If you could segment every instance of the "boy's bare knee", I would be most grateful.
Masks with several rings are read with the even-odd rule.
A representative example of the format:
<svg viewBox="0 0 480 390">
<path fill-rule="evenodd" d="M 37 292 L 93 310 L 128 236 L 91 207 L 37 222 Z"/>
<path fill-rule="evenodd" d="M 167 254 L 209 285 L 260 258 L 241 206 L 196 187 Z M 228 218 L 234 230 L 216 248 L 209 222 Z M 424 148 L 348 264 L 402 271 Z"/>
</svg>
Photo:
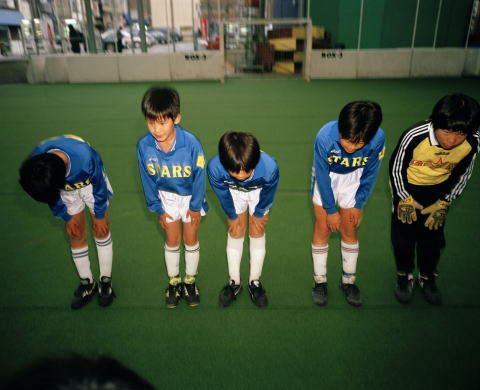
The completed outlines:
<svg viewBox="0 0 480 390">
<path fill-rule="evenodd" d="M 95 238 L 99 239 L 103 239 L 107 237 L 110 233 L 109 227 L 107 226 L 106 230 L 102 231 L 98 228 L 94 226 L 92 228 L 94 235 Z"/>
<path fill-rule="evenodd" d="M 341 238 L 344 243 L 349 244 L 353 244 L 357 243 L 358 239 L 357 237 L 356 230 L 353 230 L 353 232 L 351 231 L 347 232 L 341 231 Z"/>
<path fill-rule="evenodd" d="M 75 249 L 82 248 L 83 248 L 88 245 L 87 244 L 86 236 L 85 232 L 79 237 L 75 237 L 77 238 L 70 237 L 70 242 L 71 248 Z"/>
<path fill-rule="evenodd" d="M 170 239 L 172 240 L 166 239 L 166 241 L 165 241 L 167 246 L 170 247 L 179 247 L 180 245 L 180 239 L 176 240 L 177 239 Z"/>
<path fill-rule="evenodd" d="M 246 226 L 242 225 L 237 225 L 235 226 L 230 226 L 228 231 L 229 235 L 233 238 L 243 238 L 246 232 Z"/>
<path fill-rule="evenodd" d="M 250 224 L 249 227 L 249 233 L 250 237 L 256 238 L 263 237 L 265 233 L 265 225 L 264 225 L 260 227 Z"/>
<path fill-rule="evenodd" d="M 184 227 L 183 232 L 183 240 L 185 245 L 191 246 L 195 245 L 198 241 L 198 224 L 185 223 L 183 226 Z"/>
</svg>

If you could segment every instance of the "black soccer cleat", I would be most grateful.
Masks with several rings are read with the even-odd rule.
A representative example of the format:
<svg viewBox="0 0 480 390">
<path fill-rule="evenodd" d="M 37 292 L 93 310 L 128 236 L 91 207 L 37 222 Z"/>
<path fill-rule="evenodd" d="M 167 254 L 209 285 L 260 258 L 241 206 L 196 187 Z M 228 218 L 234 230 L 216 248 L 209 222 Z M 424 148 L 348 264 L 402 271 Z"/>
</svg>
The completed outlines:
<svg viewBox="0 0 480 390">
<path fill-rule="evenodd" d="M 397 281 L 394 293 L 397 300 L 401 303 L 409 303 L 413 299 L 414 287 L 414 282 L 413 278 L 406 274 L 397 274 Z"/>
<path fill-rule="evenodd" d="M 116 295 L 112 287 L 111 277 L 102 276 L 98 284 L 98 302 L 100 306 L 105 307 L 110 306 L 113 301 Z"/>
<path fill-rule="evenodd" d="M 429 278 L 419 275 L 417 280 L 418 284 L 422 291 L 426 301 L 433 305 L 440 305 L 442 302 L 442 298 L 439 290 L 436 284 L 436 276 L 432 275 L 433 276 L 427 277 Z"/>
<path fill-rule="evenodd" d="M 191 283 L 183 283 L 182 294 L 182 295 L 186 302 L 190 307 L 194 307 L 199 305 L 200 303 L 200 296 L 198 288 L 195 282 Z"/>
<path fill-rule="evenodd" d="M 322 306 L 326 305 L 328 298 L 328 294 L 327 283 L 325 282 L 323 283 L 315 283 L 314 287 L 312 288 L 312 292 L 313 302 L 318 305 Z"/>
<path fill-rule="evenodd" d="M 166 293 L 166 300 L 165 300 L 167 308 L 175 308 L 178 304 L 181 297 L 182 287 L 182 283 L 179 283 L 175 285 L 173 285 L 169 283 L 169 284 L 165 291 Z"/>
<path fill-rule="evenodd" d="M 72 309 L 75 310 L 79 309 L 86 305 L 91 299 L 97 290 L 97 284 L 95 280 L 91 282 L 87 279 L 81 279 L 80 284 L 74 292 L 74 298 L 72 299 L 71 306 Z"/>
<path fill-rule="evenodd" d="M 362 305 L 362 299 L 361 301 L 360 291 L 357 285 L 355 284 L 349 284 L 341 282 L 340 283 L 340 287 L 343 292 L 348 303 L 352 305 L 353 306 L 357 307 Z"/>
<path fill-rule="evenodd" d="M 242 289 L 242 285 L 236 285 L 234 281 L 232 280 L 231 279 L 230 283 L 225 286 L 224 287 L 220 292 L 219 297 L 219 302 L 220 306 L 225 307 L 229 306 L 236 298 L 236 296 L 240 293 Z"/>
<path fill-rule="evenodd" d="M 258 307 L 262 308 L 267 306 L 268 304 L 268 300 L 266 295 L 266 291 L 263 288 L 259 280 L 255 280 L 250 283 L 248 287 L 250 296 L 254 304 Z"/>
</svg>

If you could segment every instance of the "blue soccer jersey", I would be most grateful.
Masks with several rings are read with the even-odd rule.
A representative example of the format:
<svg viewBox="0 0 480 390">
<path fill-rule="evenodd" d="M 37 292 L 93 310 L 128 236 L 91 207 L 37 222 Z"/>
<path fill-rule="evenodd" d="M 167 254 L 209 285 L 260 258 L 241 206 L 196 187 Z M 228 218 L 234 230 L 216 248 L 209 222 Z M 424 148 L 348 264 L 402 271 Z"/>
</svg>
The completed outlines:
<svg viewBox="0 0 480 390">
<path fill-rule="evenodd" d="M 360 179 L 360 183 L 355 195 L 355 208 L 361 209 L 366 202 L 373 188 L 377 176 L 381 161 L 384 155 L 385 139 L 383 130 L 379 128 L 375 135 L 368 144 L 353 153 L 347 153 L 342 147 L 340 143 L 340 134 L 337 120 L 328 123 L 320 129 L 316 137 L 314 147 L 314 161 L 312 183 L 312 195 L 314 190 L 314 186 L 318 185 L 319 192 L 322 200 L 322 204 L 329 215 L 337 212 L 334 196 L 331 185 L 330 172 L 341 174 L 346 174 L 354 171 L 358 169 L 362 169 L 362 173 Z"/>
<path fill-rule="evenodd" d="M 108 199 L 113 195 L 109 188 L 106 181 L 102 159 L 98 153 L 85 141 L 81 138 L 74 135 L 67 135 L 48 139 L 37 146 L 31 154 L 31 156 L 58 151 L 62 152 L 67 156 L 68 160 L 64 191 L 74 191 L 85 187 L 91 185 L 94 198 L 94 211 L 96 219 L 103 219 L 108 205 Z M 67 208 L 61 198 L 54 205 L 49 206 L 56 217 L 62 218 L 66 221 L 70 220 L 71 216 L 67 213 Z"/>
<path fill-rule="evenodd" d="M 263 152 L 261 152 L 260 160 L 255 168 L 252 176 L 248 179 L 244 181 L 239 181 L 233 178 L 223 166 L 218 155 L 213 158 L 208 164 L 208 174 L 210 183 L 218 198 L 224 211 L 229 219 L 233 220 L 237 218 L 233 200 L 229 189 L 246 192 L 261 189 L 259 201 L 255 208 L 253 215 L 258 218 L 262 218 L 272 205 L 279 181 L 279 171 L 277 162 L 274 158 Z"/>
<path fill-rule="evenodd" d="M 149 209 L 159 215 L 163 215 L 165 211 L 159 196 L 159 191 L 171 192 L 183 196 L 191 195 L 189 209 L 193 211 L 208 210 L 208 205 L 205 196 L 206 179 L 205 168 L 205 159 L 203 150 L 199 140 L 194 135 L 177 125 L 175 127 L 176 137 L 172 151 L 165 152 L 158 146 L 154 137 L 149 132 L 138 141 L 137 151 L 140 174 L 142 182 L 147 205 Z"/>
</svg>

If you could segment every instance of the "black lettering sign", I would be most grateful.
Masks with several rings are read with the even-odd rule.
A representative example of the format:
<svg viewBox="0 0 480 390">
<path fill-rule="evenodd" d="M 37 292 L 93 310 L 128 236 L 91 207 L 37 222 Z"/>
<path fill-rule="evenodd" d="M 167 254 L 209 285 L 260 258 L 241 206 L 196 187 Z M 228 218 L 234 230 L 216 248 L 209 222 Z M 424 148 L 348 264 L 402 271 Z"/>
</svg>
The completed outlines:
<svg viewBox="0 0 480 390">
<path fill-rule="evenodd" d="M 339 52 L 322 52 L 321 54 L 322 58 L 329 59 L 339 59 L 343 58 L 343 54 L 340 50 Z"/>
<path fill-rule="evenodd" d="M 206 61 L 207 57 L 205 54 L 200 55 L 196 54 L 185 54 L 184 56 L 185 60 L 190 61 Z"/>
</svg>

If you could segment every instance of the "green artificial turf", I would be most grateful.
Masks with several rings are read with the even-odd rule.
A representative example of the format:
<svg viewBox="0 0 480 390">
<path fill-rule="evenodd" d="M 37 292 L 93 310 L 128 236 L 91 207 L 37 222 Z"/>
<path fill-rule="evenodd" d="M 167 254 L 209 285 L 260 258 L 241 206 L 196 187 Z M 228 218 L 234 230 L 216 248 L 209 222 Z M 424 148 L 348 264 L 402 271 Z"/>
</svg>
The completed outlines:
<svg viewBox="0 0 480 390">
<path fill-rule="evenodd" d="M 208 159 L 214 156 L 220 134 L 231 129 L 254 132 L 264 151 L 277 158 L 282 178 L 267 228 L 267 256 L 262 277 L 271 304 L 264 311 L 252 306 L 246 289 L 232 306 L 224 310 L 217 306 L 218 292 L 228 279 L 225 253 L 226 235 L 224 215 L 210 187 L 206 188 L 210 209 L 200 228 L 201 257 L 198 280 L 202 296 L 201 307 L 189 308 L 184 303 L 172 310 L 164 307 L 164 290 L 167 282 L 163 256 L 163 235 L 154 215 L 146 209 L 136 161 L 136 140 L 147 130 L 140 111 L 140 99 L 150 84 L 18 85 L 0 86 L 0 116 L 2 145 L 0 186 L 2 251 L 0 266 L 0 376 L 8 376 L 37 359 L 77 352 L 91 357 L 104 352 L 132 368 L 158 388 L 231 389 L 260 388 L 291 389 L 295 388 L 426 389 L 463 389 L 479 386 L 479 334 L 480 306 L 478 241 L 480 237 L 480 167 L 476 168 L 462 197 L 452 205 L 446 229 L 447 246 L 441 259 L 439 285 L 445 299 L 441 308 L 427 305 L 418 291 L 412 304 L 401 306 L 394 298 L 395 269 L 389 240 L 390 194 L 388 183 L 388 159 L 402 131 L 411 124 L 428 116 L 435 102 L 446 93 L 462 92 L 480 99 L 480 79 L 368 80 L 303 81 L 291 80 L 230 80 L 223 84 L 215 82 L 182 82 L 170 84 L 178 89 L 182 102 L 182 126 L 194 132 L 202 142 Z M 385 159 L 359 231 L 361 251 L 358 266 L 358 281 L 365 304 L 360 308 L 349 307 L 337 286 L 340 275 L 339 236 L 331 236 L 329 263 L 329 305 L 317 308 L 311 301 L 312 272 L 310 241 L 313 222 L 309 191 L 314 137 L 321 126 L 334 118 L 347 102 L 360 99 L 376 100 L 382 105 L 387 145 Z M 19 164 L 42 139 L 69 132 L 84 137 L 101 154 L 115 193 L 110 209 L 110 221 L 114 244 L 113 280 L 118 299 L 106 310 L 93 302 L 78 312 L 70 311 L 69 301 L 78 282 L 61 221 L 52 217 L 47 206 L 33 202 L 17 184 Z M 90 236 L 90 256 L 95 275 L 99 273 L 94 246 Z M 246 245 L 242 265 L 242 278 L 248 279 L 248 249 Z"/>
</svg>

